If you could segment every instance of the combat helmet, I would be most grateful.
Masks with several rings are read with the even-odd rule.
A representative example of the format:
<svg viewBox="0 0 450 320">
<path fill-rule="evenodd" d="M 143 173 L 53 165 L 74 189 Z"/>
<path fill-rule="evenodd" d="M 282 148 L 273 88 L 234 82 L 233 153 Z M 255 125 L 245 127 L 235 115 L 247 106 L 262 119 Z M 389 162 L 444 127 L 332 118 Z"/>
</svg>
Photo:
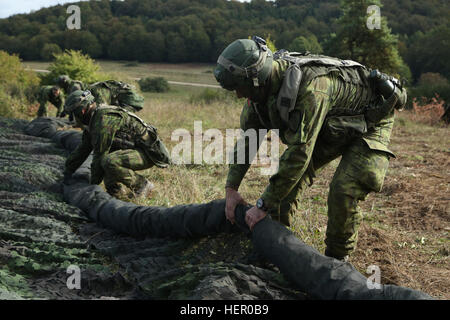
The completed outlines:
<svg viewBox="0 0 450 320">
<path fill-rule="evenodd" d="M 82 119 L 83 115 L 82 110 L 85 109 L 95 102 L 95 98 L 89 90 L 84 91 L 80 90 L 76 90 L 68 96 L 64 106 L 64 113 L 69 114 L 73 113 L 75 117 Z"/>
<path fill-rule="evenodd" d="M 230 90 L 234 90 L 238 87 L 243 86 L 252 88 L 262 86 L 265 84 L 270 75 L 272 68 L 273 54 L 267 45 L 265 40 L 254 35 L 252 39 L 239 39 L 228 45 L 218 58 L 217 65 L 214 71 L 214 75 L 216 79 L 224 89 Z"/>
<path fill-rule="evenodd" d="M 57 79 L 57 83 L 61 86 L 62 86 L 70 81 L 70 77 L 67 75 L 60 75 Z"/>
</svg>

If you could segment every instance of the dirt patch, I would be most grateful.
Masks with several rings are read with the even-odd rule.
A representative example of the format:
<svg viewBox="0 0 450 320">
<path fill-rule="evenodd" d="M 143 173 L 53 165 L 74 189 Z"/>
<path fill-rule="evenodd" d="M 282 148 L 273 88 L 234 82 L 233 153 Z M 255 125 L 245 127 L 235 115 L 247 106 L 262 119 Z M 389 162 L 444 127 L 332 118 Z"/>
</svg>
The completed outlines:
<svg viewBox="0 0 450 320">
<path fill-rule="evenodd" d="M 449 189 L 450 185 L 450 141 L 448 137 L 448 128 L 419 125 L 401 117 L 394 128 L 391 142 L 391 146 L 398 159 L 391 159 L 390 168 L 381 193 L 371 195 L 361 206 L 371 219 L 364 222 L 360 230 L 358 247 L 350 261 L 363 272 L 371 264 L 378 265 L 381 269 L 382 283 L 392 283 L 424 291 L 438 298 L 450 299 L 450 263 L 449 259 L 450 203 Z M 378 209 L 374 214 L 373 206 Z"/>
<path fill-rule="evenodd" d="M 369 275 L 366 271 L 369 266 L 376 265 L 381 269 L 381 284 L 395 284 L 423 291 L 437 298 L 450 299 L 450 262 L 449 258 L 450 244 L 450 148 L 449 129 L 445 127 L 434 127 L 413 123 L 403 114 L 399 115 L 394 126 L 390 147 L 396 155 L 397 159 L 391 159 L 389 168 L 381 193 L 370 193 L 366 200 L 360 203 L 364 218 L 359 231 L 358 246 L 349 261 L 363 274 Z M 327 222 L 327 200 L 329 185 L 340 159 L 338 159 L 323 169 L 317 176 L 313 186 L 304 191 L 302 204 L 297 216 L 298 224 L 296 234 L 306 242 L 322 252 L 325 248 L 324 241 Z"/>
</svg>

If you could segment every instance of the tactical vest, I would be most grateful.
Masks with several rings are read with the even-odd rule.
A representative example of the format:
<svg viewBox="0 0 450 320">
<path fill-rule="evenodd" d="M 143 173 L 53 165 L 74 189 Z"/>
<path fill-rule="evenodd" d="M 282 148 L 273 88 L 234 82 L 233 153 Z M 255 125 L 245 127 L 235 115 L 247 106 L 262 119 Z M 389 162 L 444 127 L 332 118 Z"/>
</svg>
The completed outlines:
<svg viewBox="0 0 450 320">
<path fill-rule="evenodd" d="M 135 114 L 121 107 L 102 105 L 96 108 L 91 118 L 91 122 L 98 111 L 106 110 L 111 114 L 115 114 L 121 117 L 126 113 L 130 121 L 125 122 L 123 128 L 117 132 L 114 138 L 112 149 L 131 149 L 140 148 L 153 162 L 157 167 L 165 167 L 171 162 L 168 150 L 159 138 L 155 127 L 145 122 Z"/>
<path fill-rule="evenodd" d="M 143 121 L 140 117 L 124 108 L 117 106 L 104 105 L 100 105 L 95 109 L 94 114 L 99 111 L 103 110 L 107 110 L 111 113 L 118 114 L 116 115 L 122 116 L 121 112 L 125 113 L 136 122 L 141 125 L 137 126 L 132 122 L 125 124 L 125 128 L 116 134 L 121 138 L 124 138 L 130 142 L 134 142 L 136 138 L 142 137 L 144 135 L 148 132 L 150 135 L 156 139 L 157 135 L 157 129 L 153 126 Z M 92 118 L 95 116 L 93 114 Z"/>
<path fill-rule="evenodd" d="M 406 93 L 401 86 L 398 80 L 393 82 L 398 89 L 392 96 L 383 98 L 378 86 L 369 76 L 371 70 L 357 62 L 350 60 L 343 60 L 327 56 L 296 53 L 297 52 L 290 53 L 285 50 L 281 50 L 274 54 L 274 59 L 281 59 L 290 62 L 290 65 L 285 72 L 283 82 L 277 98 L 277 107 L 281 119 L 286 125 L 289 121 L 289 113 L 294 109 L 303 75 L 301 68 L 305 66 L 316 66 L 321 71 L 315 74 L 315 77 L 326 75 L 338 70 L 340 78 L 345 82 L 351 83 L 371 90 L 365 90 L 361 98 L 359 103 L 353 106 L 344 108 L 334 108 L 329 112 L 328 117 L 332 116 L 339 117 L 338 122 L 359 122 L 358 127 L 373 127 L 382 119 L 390 113 L 395 108 L 402 108 L 406 102 Z M 395 79 L 386 75 L 391 81 Z M 350 119 L 345 119 L 345 117 L 353 117 Z M 313 79 L 307 79 L 308 82 Z"/>
<path fill-rule="evenodd" d="M 302 67 L 307 66 L 317 66 L 319 71 L 315 75 L 315 77 L 327 75 L 334 71 L 340 71 L 341 78 L 346 82 L 355 83 L 366 86 L 369 84 L 361 82 L 361 74 L 357 69 L 367 70 L 366 67 L 357 62 L 350 60 L 343 60 L 331 57 L 319 55 L 302 54 L 294 52 L 290 53 L 286 51 L 281 51 L 274 54 L 274 59 L 281 59 L 290 62 L 290 65 L 285 72 L 283 80 L 277 99 L 277 106 L 282 122 L 287 124 L 289 120 L 289 113 L 294 110 L 300 86 L 303 76 Z M 363 110 L 359 110 L 354 113 L 361 113 Z M 307 79 L 308 82 L 314 79 Z"/>
</svg>

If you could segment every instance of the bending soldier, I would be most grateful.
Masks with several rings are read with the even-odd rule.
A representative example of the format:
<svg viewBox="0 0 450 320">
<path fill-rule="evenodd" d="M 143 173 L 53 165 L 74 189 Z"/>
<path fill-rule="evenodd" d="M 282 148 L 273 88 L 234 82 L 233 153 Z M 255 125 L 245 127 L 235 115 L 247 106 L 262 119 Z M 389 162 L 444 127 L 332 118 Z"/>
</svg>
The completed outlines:
<svg viewBox="0 0 450 320">
<path fill-rule="evenodd" d="M 38 101 L 40 105 L 37 113 L 37 117 L 44 117 L 48 116 L 47 107 L 47 103 L 49 102 L 54 105 L 57 109 L 56 116 L 60 117 L 63 110 L 64 102 L 64 97 L 59 87 L 57 86 L 42 86 L 38 94 Z"/>
<path fill-rule="evenodd" d="M 246 222 L 251 228 L 268 214 L 285 225 L 290 225 L 292 216 L 299 203 L 301 192 L 307 185 L 311 185 L 315 176 L 321 168 L 338 157 L 342 158 L 331 182 L 328 198 L 328 222 L 326 234 L 326 255 L 345 261 L 356 245 L 358 230 L 362 217 L 357 203 L 365 198 L 369 192 L 381 190 L 390 157 L 394 157 L 388 146 L 394 121 L 394 109 L 404 107 L 407 94 L 396 79 L 370 70 L 356 62 L 329 57 L 280 51 L 274 55 L 261 37 L 233 41 L 220 55 L 214 75 L 222 87 L 248 99 L 243 108 L 240 119 L 242 129 L 279 129 L 280 140 L 288 146 L 280 159 L 278 172 L 271 177 L 268 185 L 254 207 L 246 213 Z M 233 223 L 235 204 L 246 202 L 237 190 L 252 162 L 250 158 L 245 164 L 230 164 L 226 185 L 226 217 Z M 250 150 L 248 138 L 245 142 L 246 156 Z M 236 158 L 239 147 L 237 143 L 234 150 Z"/>
<path fill-rule="evenodd" d="M 88 88 L 91 92 L 95 98 L 95 101 L 99 104 L 105 104 L 119 106 L 132 112 L 136 112 L 140 111 L 143 107 L 144 103 L 144 98 L 136 92 L 135 87 L 129 84 L 123 82 L 112 80 L 107 81 L 99 82 L 91 84 Z"/>
<path fill-rule="evenodd" d="M 57 78 L 57 84 L 58 84 L 60 88 L 62 88 L 67 96 L 73 92 L 79 90 L 85 90 L 86 86 L 83 82 L 76 80 L 71 79 L 68 75 L 62 75 Z"/>
<path fill-rule="evenodd" d="M 82 82 L 77 80 L 73 80 L 67 75 L 60 75 L 56 80 L 56 81 L 59 86 L 59 87 L 63 89 L 66 96 L 67 96 L 73 92 L 79 90 L 84 90 L 86 89 L 86 85 Z M 69 113 L 69 120 L 73 122 L 73 115 Z M 64 111 L 61 113 L 61 117 L 65 117 L 66 113 Z"/>
<path fill-rule="evenodd" d="M 65 165 L 65 182 L 67 182 L 79 166 L 85 161 L 93 150 L 93 158 L 91 166 L 91 184 L 100 184 L 103 180 L 108 193 L 114 196 L 124 196 L 127 191 L 125 187 L 129 188 L 138 197 L 145 197 L 154 187 L 152 183 L 134 171 L 147 169 L 155 165 L 162 168 L 167 167 L 170 162 L 170 158 L 167 149 L 158 136 L 156 128 L 146 123 L 134 114 L 120 107 L 104 105 L 97 105 L 90 91 L 75 91 L 68 98 L 64 108 L 67 113 L 73 113 L 77 121 L 85 125 L 82 138 L 82 142 L 78 147 L 68 158 Z"/>
</svg>

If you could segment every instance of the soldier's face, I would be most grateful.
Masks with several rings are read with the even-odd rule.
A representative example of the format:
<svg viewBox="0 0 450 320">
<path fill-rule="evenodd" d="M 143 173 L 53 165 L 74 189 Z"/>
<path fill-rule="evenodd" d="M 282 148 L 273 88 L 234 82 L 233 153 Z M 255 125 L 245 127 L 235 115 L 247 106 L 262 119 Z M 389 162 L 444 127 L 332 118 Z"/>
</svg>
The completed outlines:
<svg viewBox="0 0 450 320">
<path fill-rule="evenodd" d="M 236 95 L 239 98 L 247 98 L 253 101 L 257 102 L 261 102 L 263 101 L 265 96 L 263 87 L 253 88 L 251 88 L 247 86 L 240 86 L 235 89 Z"/>
<path fill-rule="evenodd" d="M 58 97 L 60 93 L 60 91 L 58 90 L 53 90 L 53 95 L 56 97 Z"/>
</svg>

